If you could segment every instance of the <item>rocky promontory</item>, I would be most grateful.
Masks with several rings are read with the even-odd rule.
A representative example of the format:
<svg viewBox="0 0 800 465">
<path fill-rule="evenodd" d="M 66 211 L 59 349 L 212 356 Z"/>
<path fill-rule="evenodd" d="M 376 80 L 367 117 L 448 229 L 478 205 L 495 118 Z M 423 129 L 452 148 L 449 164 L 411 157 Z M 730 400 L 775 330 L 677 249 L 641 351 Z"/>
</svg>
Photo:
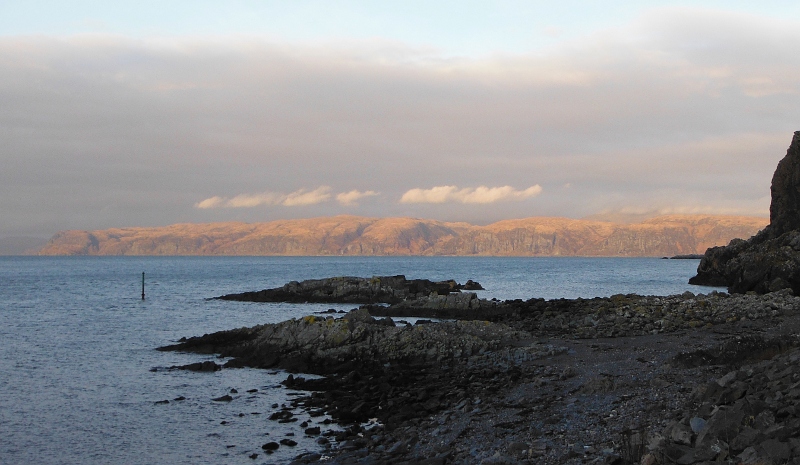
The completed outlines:
<svg viewBox="0 0 800 465">
<path fill-rule="evenodd" d="M 351 311 L 341 318 L 312 315 L 279 323 L 228 331 L 182 340 L 177 344 L 163 347 L 158 350 L 178 350 L 220 354 L 224 357 L 235 357 L 224 366 L 233 367 L 283 368 L 296 372 L 333 373 L 355 369 L 370 369 L 388 364 L 407 365 L 421 365 L 472 356 L 500 349 L 529 345 L 529 333 L 514 330 L 505 325 L 476 321 L 461 321 L 398 327 L 390 318 L 376 320 L 364 309 Z"/>
<path fill-rule="evenodd" d="M 780 161 L 774 173 L 771 188 L 770 224 L 757 234 L 746 240 L 734 239 L 726 246 L 713 247 L 707 250 L 698 267 L 697 275 L 689 280 L 691 284 L 718 286 L 727 286 L 730 292 L 741 293 L 752 291 L 759 293 L 772 292 L 783 289 L 790 289 L 796 293 L 800 293 L 800 131 L 794 133 L 793 139 L 785 157 Z"/>
</svg>

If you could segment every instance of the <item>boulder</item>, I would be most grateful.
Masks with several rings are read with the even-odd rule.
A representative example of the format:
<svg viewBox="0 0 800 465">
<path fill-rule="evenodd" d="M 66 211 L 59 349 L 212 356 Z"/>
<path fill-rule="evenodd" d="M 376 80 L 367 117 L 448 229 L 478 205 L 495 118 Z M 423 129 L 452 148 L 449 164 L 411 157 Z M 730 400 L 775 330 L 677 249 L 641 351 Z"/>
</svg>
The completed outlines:
<svg viewBox="0 0 800 465">
<path fill-rule="evenodd" d="M 213 372 L 221 370 L 222 366 L 219 365 L 212 361 L 204 361 L 178 366 L 173 366 L 169 369 L 178 369 L 191 371 L 202 372 Z"/>
<path fill-rule="evenodd" d="M 477 281 L 468 280 L 463 286 L 462 290 L 485 290 L 480 283 L 476 282 Z"/>
</svg>

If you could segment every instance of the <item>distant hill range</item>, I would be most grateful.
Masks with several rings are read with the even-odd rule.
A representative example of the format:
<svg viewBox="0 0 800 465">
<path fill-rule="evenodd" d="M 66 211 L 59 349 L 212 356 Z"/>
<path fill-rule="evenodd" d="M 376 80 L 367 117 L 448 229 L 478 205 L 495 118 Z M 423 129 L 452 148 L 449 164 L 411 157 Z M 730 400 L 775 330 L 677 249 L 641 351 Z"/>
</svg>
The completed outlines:
<svg viewBox="0 0 800 465">
<path fill-rule="evenodd" d="M 57 233 L 38 253 L 42 255 L 295 255 L 299 256 L 360 255 L 374 256 L 393 255 L 520 256 L 620 256 L 627 257 L 702 254 L 709 247 L 727 244 L 732 238 L 749 238 L 768 224 L 769 219 L 756 217 L 693 215 L 670 215 L 657 217 L 633 224 L 625 224 L 602 221 L 544 217 L 500 221 L 485 226 L 407 218 L 376 218 L 344 216 L 252 223 L 179 224 L 162 227 L 134 227 L 90 231 L 70 230 Z"/>
</svg>

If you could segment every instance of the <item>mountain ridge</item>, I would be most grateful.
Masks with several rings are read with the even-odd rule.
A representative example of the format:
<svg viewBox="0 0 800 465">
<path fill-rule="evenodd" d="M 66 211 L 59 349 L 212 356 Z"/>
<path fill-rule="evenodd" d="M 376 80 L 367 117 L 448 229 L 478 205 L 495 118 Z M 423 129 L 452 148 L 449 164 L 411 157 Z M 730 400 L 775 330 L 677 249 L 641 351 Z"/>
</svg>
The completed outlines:
<svg viewBox="0 0 800 465">
<path fill-rule="evenodd" d="M 223 255 L 304 256 L 359 255 L 375 256 L 396 255 L 514 256 L 667 256 L 704 253 L 707 248 L 728 243 L 731 239 L 751 236 L 768 224 L 768 218 L 740 216 L 692 215 L 664 215 L 633 224 L 555 217 L 538 217 L 504 220 L 482 226 L 463 223 L 404 217 L 381 218 L 341 215 L 337 216 L 255 223 L 232 222 L 218 223 L 180 223 L 167 226 L 116 228 L 90 231 L 70 230 L 58 232 L 38 251 L 38 255 Z"/>
</svg>

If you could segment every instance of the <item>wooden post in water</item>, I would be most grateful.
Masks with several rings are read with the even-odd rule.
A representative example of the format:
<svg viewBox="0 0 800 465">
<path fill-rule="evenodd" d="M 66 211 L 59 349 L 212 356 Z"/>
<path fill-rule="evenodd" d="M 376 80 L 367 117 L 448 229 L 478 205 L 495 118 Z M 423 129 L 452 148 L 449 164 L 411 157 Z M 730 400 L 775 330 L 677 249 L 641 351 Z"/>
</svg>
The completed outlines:
<svg viewBox="0 0 800 465">
<path fill-rule="evenodd" d="M 141 296 L 142 300 L 145 300 L 145 274 L 146 273 L 142 272 L 142 292 Z"/>
</svg>

